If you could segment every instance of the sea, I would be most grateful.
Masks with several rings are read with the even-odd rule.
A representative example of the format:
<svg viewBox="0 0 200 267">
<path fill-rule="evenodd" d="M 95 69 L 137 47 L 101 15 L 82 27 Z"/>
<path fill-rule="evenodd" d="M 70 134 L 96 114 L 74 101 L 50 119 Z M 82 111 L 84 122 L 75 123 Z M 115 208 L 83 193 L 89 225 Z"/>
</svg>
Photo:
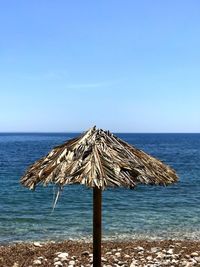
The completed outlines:
<svg viewBox="0 0 200 267">
<path fill-rule="evenodd" d="M 175 169 L 179 177 L 179 182 L 168 187 L 139 185 L 133 190 L 118 188 L 108 189 L 103 192 L 103 212 L 102 216 L 103 228 L 103 240 L 160 239 L 200 239 L 200 134 L 153 134 L 117 133 L 116 135 L 131 144 L 158 158 Z M 38 186 L 35 191 L 31 191 L 21 185 L 19 180 L 29 165 L 45 155 L 55 146 L 78 135 L 78 133 L 0 133 L 0 243 L 39 241 L 88 240 L 92 239 L 92 190 L 83 186 L 77 185 L 65 186 L 53 211 L 53 202 L 55 195 L 55 187 L 51 185 L 47 187 Z"/>
</svg>

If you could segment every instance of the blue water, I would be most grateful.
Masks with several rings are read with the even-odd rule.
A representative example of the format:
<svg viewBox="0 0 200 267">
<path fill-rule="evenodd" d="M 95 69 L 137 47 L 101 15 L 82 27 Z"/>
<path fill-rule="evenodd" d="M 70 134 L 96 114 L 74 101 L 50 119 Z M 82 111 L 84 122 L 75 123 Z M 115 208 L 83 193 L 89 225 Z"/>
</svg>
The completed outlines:
<svg viewBox="0 0 200 267">
<path fill-rule="evenodd" d="M 139 186 L 134 190 L 120 189 L 109 189 L 103 192 L 103 233 L 104 239 L 122 239 L 141 238 L 160 239 L 164 238 L 191 239 L 200 239 L 200 134 L 118 134 L 119 137 L 145 151 L 159 158 L 174 168 L 180 177 L 180 182 L 169 187 Z M 0 134 L 0 242 L 40 240 L 83 239 L 91 238 L 92 228 L 92 190 L 76 185 L 66 186 L 52 214 L 52 204 L 54 193 L 54 186 L 38 187 L 35 192 L 30 191 L 19 184 L 19 179 L 29 165 L 44 155 L 53 147 L 77 135 L 72 133 L 52 134 L 6 134 Z"/>
</svg>

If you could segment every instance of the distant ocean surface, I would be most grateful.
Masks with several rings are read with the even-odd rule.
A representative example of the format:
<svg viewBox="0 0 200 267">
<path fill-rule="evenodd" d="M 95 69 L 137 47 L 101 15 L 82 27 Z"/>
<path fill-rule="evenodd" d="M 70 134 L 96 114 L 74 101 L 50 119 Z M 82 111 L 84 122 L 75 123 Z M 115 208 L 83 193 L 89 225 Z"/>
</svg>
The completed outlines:
<svg viewBox="0 0 200 267">
<path fill-rule="evenodd" d="M 150 186 L 139 186 L 134 190 L 123 189 L 119 188 L 106 190 L 103 194 L 103 239 L 110 239 L 164 239 L 168 238 L 183 239 L 200 239 L 200 134 L 116 134 L 121 138 L 170 165 L 176 170 L 180 178 L 179 183 L 168 187 Z M 59 133 L 29 134 L 1 133 L 0 138 L 0 243 L 4 243 L 16 241 L 79 239 L 90 239 L 92 232 L 92 190 L 78 185 L 66 186 L 59 199 L 55 209 L 52 214 L 52 205 L 54 194 L 54 187 L 50 185 L 46 188 L 38 187 L 35 192 L 30 191 L 19 184 L 19 179 L 30 164 L 44 155 L 55 146 L 77 135 L 77 133 Z"/>
</svg>

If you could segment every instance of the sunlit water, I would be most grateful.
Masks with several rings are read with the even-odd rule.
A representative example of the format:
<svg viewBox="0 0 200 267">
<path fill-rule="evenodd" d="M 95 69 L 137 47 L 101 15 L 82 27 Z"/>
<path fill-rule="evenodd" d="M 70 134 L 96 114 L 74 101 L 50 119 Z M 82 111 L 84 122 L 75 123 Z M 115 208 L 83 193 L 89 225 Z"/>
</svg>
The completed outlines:
<svg viewBox="0 0 200 267">
<path fill-rule="evenodd" d="M 200 134 L 118 134 L 119 137 L 157 157 L 174 168 L 180 177 L 180 183 L 167 187 L 138 186 L 135 190 L 119 189 L 109 189 L 103 192 L 103 233 L 104 239 L 117 239 L 148 238 L 153 239 L 174 238 L 200 239 Z M 52 214 L 52 205 L 54 191 L 52 185 L 46 188 L 38 187 L 34 193 L 19 185 L 19 179 L 29 165 L 45 154 L 53 147 L 78 134 L 0 134 L 0 242 L 39 240 L 86 239 L 91 238 L 92 228 L 92 191 L 82 186 L 75 185 L 71 186 L 66 186 Z"/>
</svg>

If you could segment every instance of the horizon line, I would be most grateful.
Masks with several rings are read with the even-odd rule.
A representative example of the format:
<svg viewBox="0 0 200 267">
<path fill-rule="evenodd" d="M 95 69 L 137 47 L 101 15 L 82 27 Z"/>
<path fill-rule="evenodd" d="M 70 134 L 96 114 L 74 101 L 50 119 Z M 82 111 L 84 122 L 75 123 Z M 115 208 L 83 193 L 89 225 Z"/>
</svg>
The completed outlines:
<svg viewBox="0 0 200 267">
<path fill-rule="evenodd" d="M 50 132 L 46 131 L 0 131 L 0 134 L 59 134 L 78 133 L 82 133 L 86 131 L 48 131 Z M 114 132 L 109 131 L 109 132 L 119 134 L 200 134 L 200 132 L 137 132 L 123 131 L 125 132 L 119 131 L 112 131 Z"/>
</svg>

